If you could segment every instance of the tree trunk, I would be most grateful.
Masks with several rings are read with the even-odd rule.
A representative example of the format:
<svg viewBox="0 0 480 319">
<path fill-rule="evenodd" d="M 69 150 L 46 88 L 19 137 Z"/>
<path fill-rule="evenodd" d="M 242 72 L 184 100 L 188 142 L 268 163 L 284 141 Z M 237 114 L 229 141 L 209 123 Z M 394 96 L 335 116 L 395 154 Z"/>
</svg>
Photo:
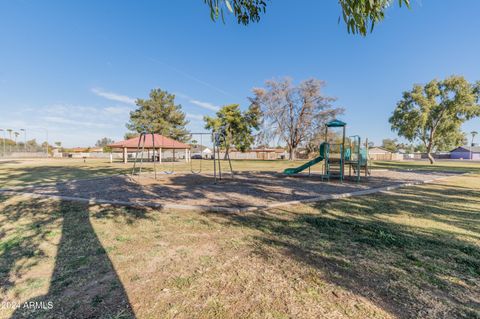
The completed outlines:
<svg viewBox="0 0 480 319">
<path fill-rule="evenodd" d="M 295 149 L 291 147 L 289 149 L 289 160 L 291 161 L 295 160 Z"/>
<path fill-rule="evenodd" d="M 229 147 L 225 147 L 225 149 L 224 158 L 222 159 L 227 160 L 228 158 L 230 149 Z"/>
<path fill-rule="evenodd" d="M 432 145 L 428 145 L 427 148 L 427 156 L 430 162 L 430 164 L 434 164 L 435 160 L 431 153 L 432 149 Z"/>
<path fill-rule="evenodd" d="M 430 152 L 428 153 L 427 154 L 428 158 L 430 162 L 430 164 L 434 164 L 435 160 L 433 156 L 432 156 Z"/>
</svg>

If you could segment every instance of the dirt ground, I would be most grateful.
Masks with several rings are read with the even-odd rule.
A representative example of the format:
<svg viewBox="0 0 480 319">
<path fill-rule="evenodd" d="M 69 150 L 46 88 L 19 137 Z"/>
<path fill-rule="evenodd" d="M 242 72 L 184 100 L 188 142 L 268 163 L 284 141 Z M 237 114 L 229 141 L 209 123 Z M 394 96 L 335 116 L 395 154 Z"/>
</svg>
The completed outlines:
<svg viewBox="0 0 480 319">
<path fill-rule="evenodd" d="M 347 181 L 341 183 L 337 180 L 323 181 L 320 175 L 316 174 L 309 175 L 305 174 L 296 176 L 288 177 L 282 174 L 273 172 L 244 172 L 236 173 L 233 179 L 230 175 L 225 174 L 222 180 L 215 184 L 213 174 L 192 174 L 188 173 L 158 174 L 155 180 L 150 172 L 140 176 L 120 175 L 56 183 L 23 188 L 22 191 L 45 195 L 64 196 L 94 200 L 119 201 L 142 205 L 154 204 L 161 206 L 166 204 L 183 205 L 193 205 L 199 207 L 235 208 L 260 207 L 278 203 L 316 198 L 323 195 L 340 194 L 407 183 L 415 183 L 454 175 L 459 173 L 451 172 L 373 170 L 371 176 L 362 178 L 361 182 Z"/>
</svg>

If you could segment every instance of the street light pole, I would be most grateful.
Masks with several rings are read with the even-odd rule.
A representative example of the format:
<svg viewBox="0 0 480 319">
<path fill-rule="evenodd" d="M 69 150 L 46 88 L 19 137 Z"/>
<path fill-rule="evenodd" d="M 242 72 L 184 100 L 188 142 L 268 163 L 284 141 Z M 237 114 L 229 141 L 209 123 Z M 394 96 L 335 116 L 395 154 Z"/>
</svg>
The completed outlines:
<svg viewBox="0 0 480 319">
<path fill-rule="evenodd" d="M 46 134 L 46 156 L 48 159 L 49 153 L 49 144 L 48 140 L 49 138 L 48 134 L 48 130 L 49 129 L 45 128 Z"/>
<path fill-rule="evenodd" d="M 0 131 L 3 131 L 3 157 L 7 156 L 6 155 L 6 130 L 4 129 L 0 129 Z"/>
<path fill-rule="evenodd" d="M 15 141 L 15 149 L 18 153 L 18 147 L 17 140 L 19 133 L 15 131 L 14 133 Z"/>
<path fill-rule="evenodd" d="M 27 138 L 27 133 L 26 129 L 21 129 L 19 130 L 24 132 L 24 150 L 26 154 L 27 151 L 27 144 L 26 146 Z"/>
</svg>

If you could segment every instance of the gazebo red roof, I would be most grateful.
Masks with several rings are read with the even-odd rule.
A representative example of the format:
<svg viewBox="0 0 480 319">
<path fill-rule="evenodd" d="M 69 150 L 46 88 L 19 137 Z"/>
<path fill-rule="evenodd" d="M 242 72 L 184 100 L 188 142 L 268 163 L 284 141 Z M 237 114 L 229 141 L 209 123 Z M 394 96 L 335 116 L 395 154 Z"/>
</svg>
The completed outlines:
<svg viewBox="0 0 480 319">
<path fill-rule="evenodd" d="M 155 148 L 174 149 L 189 149 L 190 145 L 180 142 L 164 136 L 158 134 L 154 134 Z M 135 149 L 138 147 L 139 139 L 141 137 L 136 137 L 130 139 L 113 143 L 108 146 L 115 148 L 122 148 Z M 152 134 L 145 134 L 145 149 L 153 149 L 153 143 Z M 143 141 L 140 145 L 142 148 Z"/>
</svg>

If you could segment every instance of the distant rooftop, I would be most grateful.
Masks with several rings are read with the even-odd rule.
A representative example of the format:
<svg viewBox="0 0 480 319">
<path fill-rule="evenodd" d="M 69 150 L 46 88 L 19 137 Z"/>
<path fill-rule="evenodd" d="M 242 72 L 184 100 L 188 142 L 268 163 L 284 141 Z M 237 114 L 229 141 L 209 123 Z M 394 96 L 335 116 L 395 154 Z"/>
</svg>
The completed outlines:
<svg viewBox="0 0 480 319">
<path fill-rule="evenodd" d="M 190 145 L 186 144 L 158 134 L 153 134 L 154 136 L 153 138 L 151 134 L 145 134 L 145 143 L 144 148 L 148 149 L 152 149 L 153 147 L 157 148 L 174 149 L 190 149 Z M 140 137 L 139 136 L 127 140 L 121 141 L 108 145 L 113 148 L 118 148 L 137 149 L 139 142 Z M 140 145 L 142 148 L 143 141 Z"/>
<path fill-rule="evenodd" d="M 471 152 L 480 153 L 480 146 L 461 146 L 452 150 L 451 152 L 458 151 L 465 151 Z"/>
</svg>

